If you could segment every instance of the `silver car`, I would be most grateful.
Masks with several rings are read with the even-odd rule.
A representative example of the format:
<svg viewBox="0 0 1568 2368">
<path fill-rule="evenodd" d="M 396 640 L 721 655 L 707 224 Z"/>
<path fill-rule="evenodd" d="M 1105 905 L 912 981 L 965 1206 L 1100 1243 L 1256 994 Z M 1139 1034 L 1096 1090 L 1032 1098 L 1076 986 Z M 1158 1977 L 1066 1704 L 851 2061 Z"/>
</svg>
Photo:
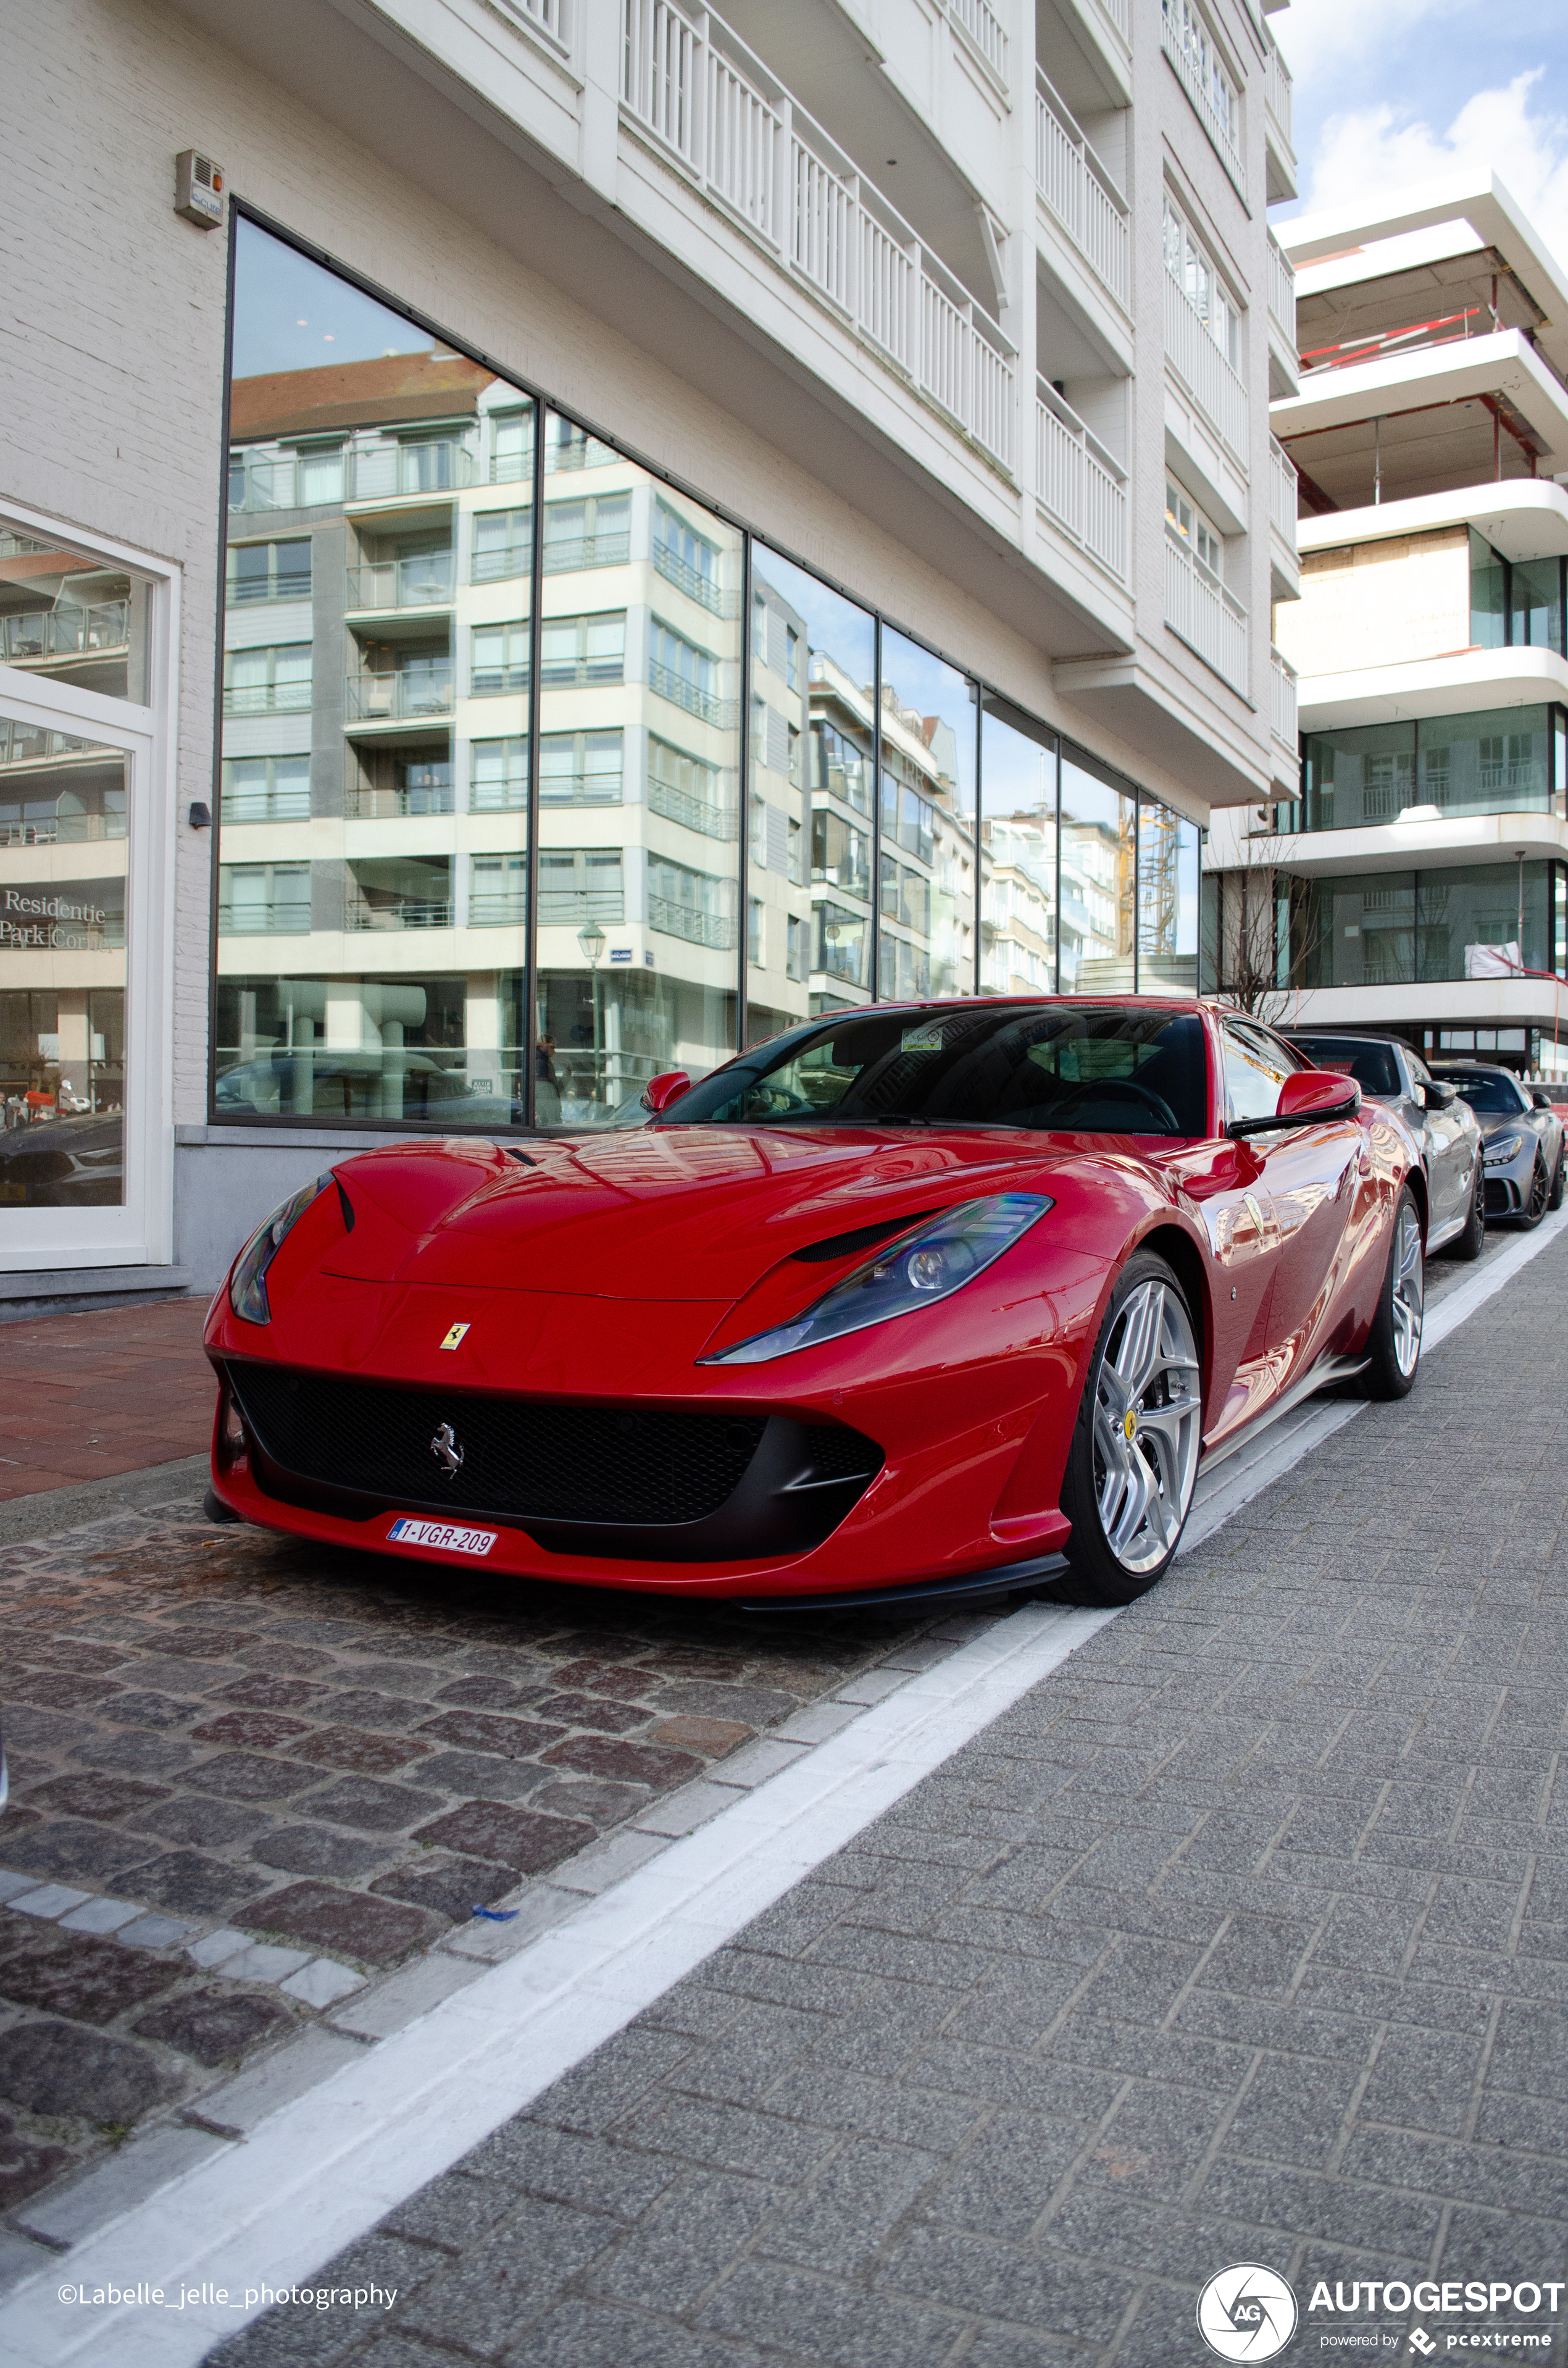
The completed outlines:
<svg viewBox="0 0 1568 2368">
<path fill-rule="evenodd" d="M 1515 1218 L 1532 1228 L 1547 1212 L 1562 1206 L 1564 1190 L 1564 1130 L 1562 1119 L 1544 1091 L 1530 1092 L 1506 1067 L 1478 1063 L 1444 1064 L 1439 1076 L 1453 1086 L 1475 1115 L 1483 1138 L 1486 1212 L 1489 1218 Z"/>
<path fill-rule="evenodd" d="M 1395 1110 L 1420 1147 L 1428 1199 L 1427 1255 L 1450 1245 L 1459 1258 L 1473 1260 L 1483 1250 L 1488 1200 L 1483 1180 L 1482 1129 L 1459 1088 L 1433 1075 L 1418 1053 L 1398 1038 L 1371 1031 L 1315 1031 L 1297 1029 L 1279 1031 L 1317 1066 L 1347 1071 L 1362 1085 L 1363 1096 Z"/>
</svg>

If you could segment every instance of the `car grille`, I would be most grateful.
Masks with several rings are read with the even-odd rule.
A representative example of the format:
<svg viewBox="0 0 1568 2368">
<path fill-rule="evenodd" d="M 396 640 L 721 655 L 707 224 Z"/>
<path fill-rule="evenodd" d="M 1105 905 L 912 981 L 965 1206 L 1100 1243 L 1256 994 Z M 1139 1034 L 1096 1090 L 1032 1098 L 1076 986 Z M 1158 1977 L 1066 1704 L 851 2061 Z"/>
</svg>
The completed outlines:
<svg viewBox="0 0 1568 2368">
<path fill-rule="evenodd" d="M 462 1392 L 414 1390 L 240 1363 L 230 1369 L 230 1380 L 246 1421 L 271 1462 L 312 1481 L 397 1502 L 450 1501 L 453 1508 L 524 1520 L 647 1525 L 692 1523 L 714 1515 L 742 1482 L 767 1429 L 767 1417 L 569 1406 Z M 882 1460 L 874 1443 L 840 1426 L 817 1426 L 809 1432 L 813 1463 L 825 1477 L 869 1476 Z M 449 1476 L 432 1445 L 442 1426 L 449 1425 L 463 1462 Z"/>
</svg>

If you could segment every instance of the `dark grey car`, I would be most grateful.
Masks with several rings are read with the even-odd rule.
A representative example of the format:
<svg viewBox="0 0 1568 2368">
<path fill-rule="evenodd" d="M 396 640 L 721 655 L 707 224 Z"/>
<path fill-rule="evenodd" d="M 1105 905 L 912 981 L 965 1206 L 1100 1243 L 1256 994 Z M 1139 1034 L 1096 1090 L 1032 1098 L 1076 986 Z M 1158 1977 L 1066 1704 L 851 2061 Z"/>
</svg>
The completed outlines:
<svg viewBox="0 0 1568 2368">
<path fill-rule="evenodd" d="M 1443 1064 L 1439 1075 L 1455 1087 L 1475 1115 L 1483 1138 L 1486 1209 L 1489 1217 L 1518 1219 L 1532 1228 L 1548 1210 L 1561 1207 L 1564 1190 L 1564 1129 L 1562 1116 L 1543 1091 L 1531 1092 L 1505 1066 L 1478 1063 Z"/>
<path fill-rule="evenodd" d="M 1420 1146 L 1428 1195 L 1428 1255 L 1450 1245 L 1462 1258 L 1478 1258 L 1483 1245 L 1486 1207 L 1481 1127 L 1456 1085 L 1437 1077 L 1415 1051 L 1398 1038 L 1375 1031 L 1335 1031 L 1292 1029 L 1278 1031 L 1317 1065 L 1348 1071 L 1362 1087 L 1363 1095 L 1394 1109 Z"/>
</svg>

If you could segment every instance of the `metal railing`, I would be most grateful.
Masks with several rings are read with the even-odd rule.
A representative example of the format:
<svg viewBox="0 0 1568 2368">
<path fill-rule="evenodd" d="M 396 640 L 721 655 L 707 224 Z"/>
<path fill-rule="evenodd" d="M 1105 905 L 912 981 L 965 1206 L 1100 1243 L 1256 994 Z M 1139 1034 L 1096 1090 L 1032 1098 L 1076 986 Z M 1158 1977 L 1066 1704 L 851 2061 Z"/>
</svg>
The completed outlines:
<svg viewBox="0 0 1568 2368">
<path fill-rule="evenodd" d="M 1187 547 L 1167 531 L 1165 541 L 1165 617 L 1167 625 L 1233 687 L 1245 695 L 1248 671 L 1248 625 L 1245 609 Z"/>
<path fill-rule="evenodd" d="M 266 787 L 232 789 L 223 792 L 221 802 L 221 819 L 223 825 L 270 824 L 310 819 L 312 808 L 309 786 L 278 789 Z"/>
<path fill-rule="evenodd" d="M 220 935 L 309 935 L 311 928 L 311 913 L 309 901 L 268 899 L 234 905 L 232 901 L 220 901 L 218 925 Z"/>
<path fill-rule="evenodd" d="M 706 837 L 722 841 L 734 841 L 738 837 L 738 814 L 734 808 L 704 800 L 653 776 L 648 777 L 646 797 L 651 811 Z"/>
<path fill-rule="evenodd" d="M 1295 756 L 1299 749 L 1298 719 L 1298 677 L 1295 670 L 1278 649 L 1271 645 L 1270 655 L 1271 691 L 1271 726 L 1274 736 Z"/>
<path fill-rule="evenodd" d="M 223 714 L 229 718 L 278 713 L 309 712 L 312 704 L 312 683 L 310 676 L 301 680 L 233 686 L 225 686 L 222 698 Z"/>
<path fill-rule="evenodd" d="M 1004 85 L 1008 81 L 1008 39 L 1001 19 L 987 0 L 948 0 L 951 13 Z"/>
<path fill-rule="evenodd" d="M 1127 572 L 1127 473 L 1054 390 L 1042 381 L 1037 395 L 1037 500 L 1064 531 L 1091 552 L 1119 581 L 1125 582 Z"/>
<path fill-rule="evenodd" d="M 1298 558 L 1298 471 L 1278 439 L 1269 434 L 1269 516 L 1271 524 L 1287 546 L 1293 559 Z"/>
<path fill-rule="evenodd" d="M 1098 279 L 1125 310 L 1131 302 L 1129 208 L 1078 127 L 1071 110 L 1040 72 L 1036 74 L 1035 176 L 1040 195 L 1057 222 Z"/>
<path fill-rule="evenodd" d="M 527 541 L 475 551 L 472 555 L 472 579 L 474 584 L 508 580 L 528 574 L 531 564 L 531 546 Z"/>
<path fill-rule="evenodd" d="M 653 929 L 717 951 L 733 951 L 737 944 L 737 923 L 733 916 L 708 913 L 678 902 L 651 894 L 648 900 L 649 924 Z"/>
<path fill-rule="evenodd" d="M 527 921 L 527 899 L 526 889 L 516 893 L 499 892 L 471 894 L 468 914 L 468 926 L 475 928 L 500 927 L 524 928 Z"/>
<path fill-rule="evenodd" d="M 394 673 L 347 677 L 346 689 L 347 716 L 351 723 L 402 720 L 446 714 L 452 710 L 454 684 L 450 667 L 429 671 L 410 668 Z"/>
<path fill-rule="evenodd" d="M 618 532 L 551 539 L 547 532 L 542 566 L 545 574 L 568 572 L 626 564 L 630 555 L 630 533 L 624 529 Z"/>
<path fill-rule="evenodd" d="M 1293 78 L 1271 36 L 1266 33 L 1267 49 L 1266 80 L 1266 108 L 1280 137 L 1282 144 L 1294 160 L 1292 120 Z"/>
<path fill-rule="evenodd" d="M 568 927 L 575 928 L 590 921 L 603 925 L 622 926 L 624 919 L 624 891 L 541 888 L 539 898 L 540 924 L 544 927 Z"/>
<path fill-rule="evenodd" d="M 130 603 L 120 600 L 81 606 L 73 605 L 14 614 L 0 620 L 0 652 L 9 663 L 24 665 L 57 657 L 106 655 L 123 652 L 128 644 Z"/>
<path fill-rule="evenodd" d="M 653 546 L 653 565 L 658 574 L 713 614 L 722 616 L 727 612 L 723 591 L 714 579 L 693 565 L 666 541 L 655 534 Z"/>
<path fill-rule="evenodd" d="M 381 905 L 350 896 L 345 904 L 345 928 L 349 931 L 373 930 L 378 931 L 443 928 L 452 927 L 452 906 L 449 901 L 397 898 Z"/>
<path fill-rule="evenodd" d="M 734 702 L 717 696 L 655 660 L 650 659 L 648 673 L 649 686 L 655 692 L 699 720 L 722 730 L 733 729 L 734 725 Z"/>
<path fill-rule="evenodd" d="M 1245 386 L 1213 338 L 1177 279 L 1167 270 L 1165 275 L 1165 355 L 1199 405 L 1244 470 L 1249 463 L 1248 403 Z"/>
<path fill-rule="evenodd" d="M 395 609 L 415 607 L 450 605 L 453 598 L 453 555 L 450 550 L 378 563 L 365 563 L 347 570 L 347 604 L 350 609 Z"/>
<path fill-rule="evenodd" d="M 258 512 L 337 506 L 345 502 L 452 492 L 472 485 L 479 476 L 472 432 L 396 442 L 369 436 L 362 441 L 350 437 L 337 451 L 278 450 L 275 446 L 238 447 L 231 454 L 229 507 L 232 511 Z"/>
<path fill-rule="evenodd" d="M 449 784 L 421 788 L 363 786 L 349 788 L 344 792 L 345 819 L 382 820 L 449 815 L 455 812 L 455 792 Z"/>
<path fill-rule="evenodd" d="M 1267 311 L 1294 352 L 1297 343 L 1296 300 L 1296 276 L 1294 267 L 1270 229 L 1267 234 Z"/>
<path fill-rule="evenodd" d="M 127 816 L 124 812 L 101 814 L 85 813 L 47 815 L 31 821 L 0 823 L 0 847 L 13 848 L 87 843 L 123 838 L 127 837 Z"/>
<path fill-rule="evenodd" d="M 1006 469 L 1013 467 L 1016 416 L 1015 348 L 937 257 L 926 249 L 906 222 L 720 18 L 706 11 L 690 17 L 672 0 L 624 0 L 622 104 L 626 112 L 769 251 L 781 270 L 803 281 Z"/>
<path fill-rule="evenodd" d="M 540 788 L 540 804 L 545 807 L 559 808 L 598 807 L 621 804 L 623 801 L 623 783 L 619 773 L 608 776 L 582 772 L 555 774 L 541 772 Z"/>
<path fill-rule="evenodd" d="M 1206 83 L 1199 61 L 1192 54 L 1183 36 L 1178 8 L 1169 0 L 1162 6 L 1162 46 L 1184 86 L 1221 160 L 1244 201 L 1246 195 L 1246 167 L 1230 118 L 1220 111 Z"/>
</svg>

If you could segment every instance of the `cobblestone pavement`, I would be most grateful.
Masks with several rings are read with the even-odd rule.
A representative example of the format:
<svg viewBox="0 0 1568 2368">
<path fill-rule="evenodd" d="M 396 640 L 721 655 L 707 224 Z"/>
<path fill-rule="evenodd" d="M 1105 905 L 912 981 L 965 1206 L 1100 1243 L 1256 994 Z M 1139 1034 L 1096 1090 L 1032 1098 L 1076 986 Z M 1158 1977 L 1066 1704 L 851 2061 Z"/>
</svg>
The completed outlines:
<svg viewBox="0 0 1568 2368">
<path fill-rule="evenodd" d="M 675 1792 L 918 1633 L 918 1624 L 856 1614 L 779 1622 L 657 1600 L 504 1583 L 208 1523 L 192 1503 L 114 1518 L 0 1553 L 5 1738 L 13 1762 L 13 1803 L 1 1824 L 0 1948 L 0 2213 L 9 2213 L 151 2118 L 191 2112 L 240 2066 L 296 2038 L 359 1980 L 398 1964 Z"/>
<path fill-rule="evenodd" d="M 152 1304 L 0 1323 L 0 1403 L 6 1409 L 0 1456 L 0 1502 L 202 1452 L 210 1440 L 215 1389 L 200 1344 L 206 1301 L 182 1299 Z"/>
<path fill-rule="evenodd" d="M 1196 2292 L 1228 2263 L 1272 2264 L 1308 2298 L 1313 2282 L 1568 2279 L 1568 1801 L 1559 1771 L 1568 1702 L 1568 1244 L 1555 1245 L 1429 1358 L 1413 1401 L 1367 1409 L 808 1882 L 314 2281 L 398 2289 L 392 2311 L 277 2310 L 210 2355 L 223 2368 L 434 2368 L 502 2360 L 521 2368 L 938 2368 L 1197 2362 Z M 1324 2327 L 1401 2351 L 1414 2321 L 1352 2314 L 1305 2324 L 1292 2356 L 1322 2355 Z M 1435 2341 L 1504 2321 L 1431 2321 Z"/>
</svg>

